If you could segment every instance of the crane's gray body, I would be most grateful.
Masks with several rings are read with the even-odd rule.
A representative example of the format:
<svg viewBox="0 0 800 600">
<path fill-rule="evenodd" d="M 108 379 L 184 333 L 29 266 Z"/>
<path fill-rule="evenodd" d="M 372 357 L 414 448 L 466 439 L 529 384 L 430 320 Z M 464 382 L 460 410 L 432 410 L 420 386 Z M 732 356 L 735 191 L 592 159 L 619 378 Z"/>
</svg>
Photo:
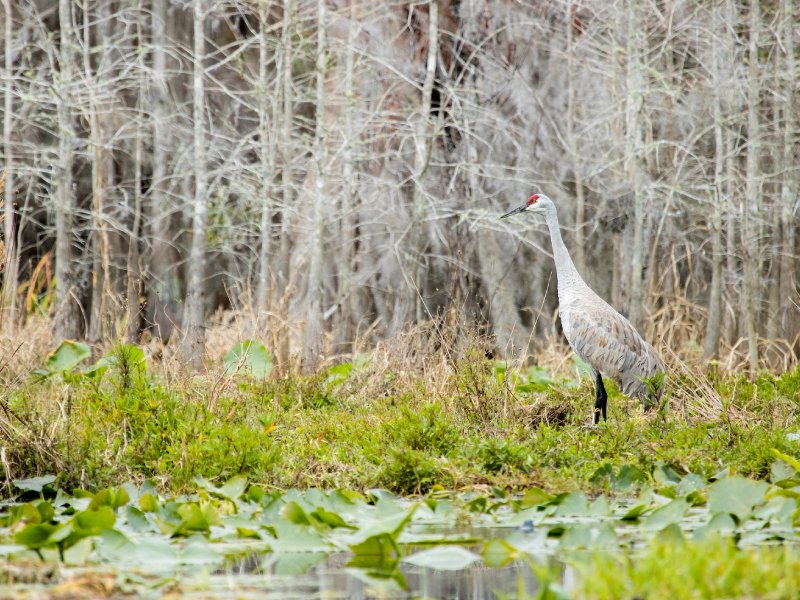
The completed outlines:
<svg viewBox="0 0 800 600">
<path fill-rule="evenodd" d="M 645 408 L 649 408 L 659 400 L 662 387 L 654 378 L 665 370 L 665 365 L 652 346 L 641 337 L 631 323 L 590 290 L 591 295 L 578 299 L 567 295 L 567 300 L 559 292 L 560 316 L 565 335 L 570 345 L 577 355 L 595 370 L 613 379 L 625 394 L 641 399 Z"/>
<path fill-rule="evenodd" d="M 645 408 L 649 408 L 657 403 L 663 390 L 659 376 L 665 372 L 665 365 L 653 347 L 644 340 L 629 321 L 595 293 L 585 282 L 576 269 L 562 240 L 555 205 L 550 199 L 543 195 L 539 195 L 533 211 L 545 215 L 550 234 L 558 281 L 559 312 L 563 330 L 570 345 L 579 357 L 591 366 L 595 371 L 613 379 L 625 394 L 641 399 Z"/>
</svg>

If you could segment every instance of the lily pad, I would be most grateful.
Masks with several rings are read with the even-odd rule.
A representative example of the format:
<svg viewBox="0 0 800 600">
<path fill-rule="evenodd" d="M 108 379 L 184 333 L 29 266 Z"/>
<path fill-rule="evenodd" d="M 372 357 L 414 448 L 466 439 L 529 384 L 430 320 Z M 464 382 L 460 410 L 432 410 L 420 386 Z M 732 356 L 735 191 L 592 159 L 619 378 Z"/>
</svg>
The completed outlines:
<svg viewBox="0 0 800 600">
<path fill-rule="evenodd" d="M 711 486 L 709 494 L 709 507 L 712 514 L 727 513 L 734 515 L 741 521 L 748 517 L 756 504 L 762 501 L 769 487 L 767 483 L 736 476 L 729 476 L 714 482 Z"/>
</svg>

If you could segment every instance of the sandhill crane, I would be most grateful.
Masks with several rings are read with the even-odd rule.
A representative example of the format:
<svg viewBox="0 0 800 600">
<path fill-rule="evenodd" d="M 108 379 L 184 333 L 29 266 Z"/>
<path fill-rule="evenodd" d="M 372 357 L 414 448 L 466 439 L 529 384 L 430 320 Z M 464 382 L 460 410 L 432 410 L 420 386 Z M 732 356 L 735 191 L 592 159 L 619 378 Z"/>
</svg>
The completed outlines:
<svg viewBox="0 0 800 600">
<path fill-rule="evenodd" d="M 559 310 L 563 331 L 571 347 L 578 356 L 592 367 L 595 376 L 596 396 L 594 412 L 594 424 L 599 423 L 600 414 L 606 419 L 607 394 L 603 384 L 602 374 L 612 378 L 624 393 L 641 399 L 646 410 L 657 404 L 663 391 L 663 377 L 665 365 L 652 346 L 645 341 L 628 320 L 609 305 L 588 286 L 578 272 L 561 237 L 556 208 L 552 200 L 542 194 L 533 194 L 523 205 L 505 214 L 502 218 L 527 211 L 544 215 L 549 230 L 557 274 Z"/>
</svg>

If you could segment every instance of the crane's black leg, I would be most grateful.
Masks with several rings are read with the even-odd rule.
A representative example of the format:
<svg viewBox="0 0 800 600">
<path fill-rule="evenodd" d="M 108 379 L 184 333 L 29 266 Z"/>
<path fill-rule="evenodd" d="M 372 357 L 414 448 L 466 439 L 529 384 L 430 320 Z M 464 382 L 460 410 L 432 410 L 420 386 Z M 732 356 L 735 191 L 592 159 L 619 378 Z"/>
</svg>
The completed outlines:
<svg viewBox="0 0 800 600">
<path fill-rule="evenodd" d="M 594 410 L 594 423 L 598 425 L 601 413 L 604 420 L 607 420 L 606 410 L 607 408 L 607 394 L 603 384 L 602 378 L 599 370 L 596 374 L 596 398 Z"/>
</svg>

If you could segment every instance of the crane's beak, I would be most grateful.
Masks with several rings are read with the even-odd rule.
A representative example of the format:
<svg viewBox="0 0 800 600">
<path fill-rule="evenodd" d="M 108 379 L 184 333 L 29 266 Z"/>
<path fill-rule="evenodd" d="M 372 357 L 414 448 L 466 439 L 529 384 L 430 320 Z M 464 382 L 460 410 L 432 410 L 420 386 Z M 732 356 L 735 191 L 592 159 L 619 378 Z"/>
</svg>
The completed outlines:
<svg viewBox="0 0 800 600">
<path fill-rule="evenodd" d="M 527 203 L 526 203 L 515 209 L 501 216 L 500 219 L 501 219 L 520 213 L 524 211 L 528 208 Z"/>
</svg>

